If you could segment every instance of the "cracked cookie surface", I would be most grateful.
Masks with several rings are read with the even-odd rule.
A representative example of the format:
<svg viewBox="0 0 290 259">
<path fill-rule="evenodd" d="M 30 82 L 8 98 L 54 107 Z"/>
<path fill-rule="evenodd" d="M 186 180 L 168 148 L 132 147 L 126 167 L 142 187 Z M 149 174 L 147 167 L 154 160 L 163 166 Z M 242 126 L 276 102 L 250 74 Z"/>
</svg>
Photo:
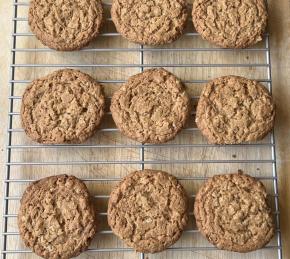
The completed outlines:
<svg viewBox="0 0 290 259">
<path fill-rule="evenodd" d="M 78 255 L 87 249 L 96 232 L 96 219 L 94 207 L 90 200 L 90 196 L 86 185 L 80 180 L 74 176 L 60 175 L 44 178 L 31 184 L 25 191 L 22 198 L 18 216 L 18 223 L 20 235 L 26 246 L 30 248 L 38 255 L 44 258 L 50 259 L 55 258 L 60 258 L 67 259 Z"/>
<path fill-rule="evenodd" d="M 40 143 L 54 144 L 61 143 L 79 143 L 84 141 L 94 133 L 104 114 L 105 101 L 102 92 L 101 86 L 94 81 L 89 75 L 76 70 L 64 69 L 55 72 L 47 76 L 33 81 L 26 89 L 22 98 L 21 115 L 22 125 L 27 135 L 32 139 Z"/>
<path fill-rule="evenodd" d="M 175 137 L 185 124 L 190 111 L 190 102 L 182 84 L 175 76 L 164 69 L 149 69 L 142 73 L 133 76 L 114 93 L 111 104 L 111 109 L 113 118 L 118 128 L 128 137 L 142 143 L 163 143 Z"/>
<path fill-rule="evenodd" d="M 197 226 L 203 235 L 214 245 L 221 249 L 238 252 L 247 252 L 262 248 L 271 240 L 275 232 L 274 224 L 270 209 L 266 202 L 267 194 L 265 188 L 261 182 L 250 176 L 241 173 L 237 174 L 217 175 L 208 180 L 200 189 L 195 199 L 194 210 Z"/>
<path fill-rule="evenodd" d="M 254 44 L 262 40 L 263 34 L 265 30 L 267 22 L 267 12 L 264 0 L 195 0 L 193 4 L 192 17 L 194 26 L 199 34 L 206 40 L 225 48 L 244 48 Z"/>
<path fill-rule="evenodd" d="M 159 45 L 172 42 L 182 35 L 185 27 L 188 14 L 187 13 L 187 5 L 185 0 L 113 0 L 111 12 L 112 19 L 116 27 L 117 31 L 130 41 L 146 45 Z"/>
<path fill-rule="evenodd" d="M 275 111 L 275 107 L 271 96 L 268 90 L 261 84 L 256 81 L 236 76 L 226 76 L 217 78 L 210 82 L 204 87 L 197 106 L 196 117 L 196 123 L 198 127 L 210 143 L 221 144 L 238 144 L 243 142 L 247 142 L 259 140 L 266 136 L 272 129 L 274 125 Z"/>
<path fill-rule="evenodd" d="M 53 0 L 31 0 L 28 19 L 31 30 L 42 43 L 50 48 L 65 51 L 76 50 L 85 46 L 99 34 L 100 29 L 103 19 L 103 8 L 100 0 L 77 0 L 73 1 Z"/>
<path fill-rule="evenodd" d="M 187 196 L 182 186 L 175 177 L 165 172 L 152 170 L 143 170 L 134 172 L 125 177 L 113 190 L 110 196 L 108 207 L 108 222 L 114 233 L 122 239 L 129 247 L 133 247 L 136 251 L 150 253 L 158 252 L 163 250 L 175 243 L 179 238 L 187 223 Z"/>
</svg>

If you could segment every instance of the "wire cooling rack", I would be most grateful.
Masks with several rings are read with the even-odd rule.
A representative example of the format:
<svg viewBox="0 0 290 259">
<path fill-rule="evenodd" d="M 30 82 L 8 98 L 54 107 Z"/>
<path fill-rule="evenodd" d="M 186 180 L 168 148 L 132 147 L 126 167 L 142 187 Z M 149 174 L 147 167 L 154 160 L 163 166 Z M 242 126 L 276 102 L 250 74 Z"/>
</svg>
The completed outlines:
<svg viewBox="0 0 290 259">
<path fill-rule="evenodd" d="M 112 92 L 131 75 L 141 71 L 148 67 L 165 67 L 179 76 L 185 83 L 195 105 L 203 84 L 214 77 L 229 74 L 243 75 L 260 81 L 272 91 L 269 33 L 265 33 L 263 42 L 249 49 L 239 50 L 217 48 L 203 41 L 193 29 L 190 21 L 185 35 L 174 43 L 166 46 L 155 48 L 129 43 L 116 32 L 109 16 L 110 3 L 104 3 L 107 17 L 103 32 L 96 41 L 81 51 L 64 53 L 51 50 L 40 44 L 29 30 L 27 20 L 28 2 L 13 0 L 12 62 L 11 67 L 8 122 L 7 157 L 7 167 L 4 183 L 4 207 L 2 241 L 2 258 L 33 258 L 31 251 L 24 247 L 20 239 L 17 227 L 17 211 L 23 190 L 34 180 L 54 174 L 64 173 L 73 174 L 85 181 L 94 197 L 98 208 L 99 222 L 99 231 L 89 250 L 79 257 L 84 258 L 177 258 L 220 258 L 282 258 L 282 250 L 279 217 L 278 191 L 274 132 L 260 142 L 228 146 L 208 145 L 194 124 L 194 110 L 186 128 L 171 142 L 158 145 L 142 145 L 123 137 L 113 123 L 109 110 L 99 132 L 85 144 L 71 145 L 40 145 L 33 143 L 25 136 L 20 124 L 19 113 L 22 94 L 27 83 L 58 68 L 70 67 L 80 69 L 94 76 L 103 85 L 109 103 Z M 126 247 L 113 235 L 106 222 L 106 205 L 112 185 L 129 172 L 143 168 L 163 169 L 177 176 L 186 188 L 191 199 L 191 212 L 195 194 L 199 187 L 206 179 L 214 174 L 232 172 L 241 169 L 263 181 L 270 195 L 269 199 L 274 212 L 276 224 L 276 236 L 264 249 L 245 255 L 235 254 L 219 250 L 207 242 L 200 234 L 195 226 L 192 212 L 188 227 L 179 241 L 163 253 L 152 255 L 139 254 Z"/>
</svg>

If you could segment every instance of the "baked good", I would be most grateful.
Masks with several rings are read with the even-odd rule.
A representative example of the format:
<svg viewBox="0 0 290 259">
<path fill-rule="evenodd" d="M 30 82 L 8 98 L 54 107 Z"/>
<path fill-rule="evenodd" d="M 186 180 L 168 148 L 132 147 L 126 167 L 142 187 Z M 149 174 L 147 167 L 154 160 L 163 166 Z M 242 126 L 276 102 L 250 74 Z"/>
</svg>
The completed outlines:
<svg viewBox="0 0 290 259">
<path fill-rule="evenodd" d="M 159 252 L 170 246 L 178 240 L 187 223 L 187 196 L 182 186 L 175 177 L 163 171 L 148 170 L 134 172 L 126 176 L 113 190 L 110 196 L 108 206 L 108 222 L 114 233 L 122 239 L 128 246 L 133 248 L 137 251 L 147 253 L 152 253 Z"/>
<path fill-rule="evenodd" d="M 162 143 L 174 138 L 184 125 L 190 112 L 190 101 L 181 82 L 175 76 L 164 69 L 160 68 L 158 69 L 151 69 L 133 76 L 115 92 L 112 98 L 111 107 L 112 116 L 118 128 L 127 136 L 139 142 L 146 143 Z"/>
<path fill-rule="evenodd" d="M 255 141 L 263 138 L 274 127 L 275 108 L 272 98 L 268 90 L 261 84 L 256 81 L 236 76 L 226 76 L 217 78 L 207 84 L 202 91 L 197 107 L 196 114 L 196 123 L 198 127 L 210 143 L 223 144 L 238 144 L 244 142 Z"/>
<path fill-rule="evenodd" d="M 235 174 L 216 175 L 205 182 L 196 195 L 194 207 L 194 213 L 198 229 L 209 241 L 220 249 L 238 252 L 249 252 L 263 247 L 270 241 L 274 234 L 275 230 L 274 223 L 272 217 L 271 212 L 266 200 L 267 194 L 265 188 L 261 182 L 250 176 L 240 172 Z"/>
<path fill-rule="evenodd" d="M 197 32 L 201 35 L 203 39 L 207 40 L 221 47 L 228 48 L 244 48 L 257 43 L 257 42 L 261 41 L 267 24 L 267 16 L 268 16 L 264 0 L 225 0 L 221 1 L 213 0 L 195 0 L 193 3 L 192 15 L 193 23 Z"/>
<path fill-rule="evenodd" d="M 96 232 L 96 219 L 95 210 L 90 198 L 88 190 L 85 184 L 80 180 L 74 176 L 60 175 L 48 177 L 32 183 L 25 191 L 22 198 L 18 216 L 18 224 L 20 235 L 26 246 L 33 250 L 37 255 L 49 259 L 56 258 L 70 258 L 78 255 L 87 249 Z"/>
<path fill-rule="evenodd" d="M 29 11 L 28 20 L 31 30 L 42 43 L 50 48 L 63 51 L 77 50 L 85 46 L 99 34 L 104 15 L 101 0 L 88 0 L 66 1 L 44 0 L 31 0 Z"/>
<path fill-rule="evenodd" d="M 172 42 L 182 35 L 186 24 L 187 17 L 188 17 L 186 0 L 112 0 L 111 16 L 118 32 L 124 37 L 130 41 L 146 45 L 159 45 Z"/>
<path fill-rule="evenodd" d="M 21 117 L 23 127 L 27 135 L 32 139 L 40 143 L 54 144 L 59 143 L 78 143 L 84 141 L 93 134 L 100 122 L 104 114 L 105 101 L 102 92 L 101 86 L 98 84 L 88 75 L 76 70 L 64 69 L 55 72 L 47 76 L 33 81 L 26 89 L 22 98 Z"/>
</svg>

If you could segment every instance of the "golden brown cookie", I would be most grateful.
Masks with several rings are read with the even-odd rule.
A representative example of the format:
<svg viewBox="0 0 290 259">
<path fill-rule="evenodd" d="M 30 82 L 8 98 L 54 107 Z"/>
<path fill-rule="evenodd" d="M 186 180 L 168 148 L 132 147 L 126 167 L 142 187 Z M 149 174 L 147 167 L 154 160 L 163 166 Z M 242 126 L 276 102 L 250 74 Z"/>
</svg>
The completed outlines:
<svg viewBox="0 0 290 259">
<path fill-rule="evenodd" d="M 275 232 L 275 228 L 270 209 L 266 200 L 267 194 L 265 188 L 261 182 L 250 176 L 239 173 L 235 174 L 217 175 L 209 179 L 201 188 L 196 196 L 194 207 L 194 213 L 196 220 L 197 226 L 201 233 L 214 245 L 221 249 L 238 252 L 248 252 L 264 247 L 271 239 Z"/>
<path fill-rule="evenodd" d="M 111 104 L 111 110 L 113 118 L 118 128 L 128 137 L 142 143 L 162 143 L 174 138 L 178 132 L 182 129 L 190 112 L 190 101 L 181 82 L 175 76 L 164 69 L 150 69 L 129 78 L 113 96 Z"/>
<path fill-rule="evenodd" d="M 101 0 L 82 0 L 66 1 L 44 0 L 32 0 L 30 3 L 29 14 L 28 19 L 31 30 L 42 43 L 50 48 L 63 51 L 77 50 L 85 46 L 99 34 L 100 29 L 104 16 Z"/>
<path fill-rule="evenodd" d="M 32 139 L 40 143 L 54 144 L 61 143 L 79 143 L 84 141 L 94 133 L 104 114 L 105 101 L 102 92 L 101 86 L 97 83 L 88 75 L 77 70 L 66 69 L 55 72 L 47 76 L 33 81 L 26 89 L 22 98 L 21 117 L 23 127 L 27 135 Z"/>
<path fill-rule="evenodd" d="M 236 76 L 226 76 L 217 78 L 210 82 L 204 87 L 197 106 L 196 117 L 196 123 L 198 127 L 210 143 L 221 144 L 237 144 L 245 142 L 260 140 L 270 132 L 274 126 L 275 108 L 272 98 L 268 90 L 261 84 L 256 81 Z"/>
<path fill-rule="evenodd" d="M 60 258 L 67 259 L 78 255 L 87 249 L 96 232 L 96 219 L 94 207 L 90 200 L 90 196 L 86 185 L 80 180 L 73 176 L 59 175 L 57 176 L 47 177 L 33 183 L 27 188 L 23 195 L 18 215 L 18 223 L 20 235 L 26 246 L 33 250 L 37 255 L 49 259 L 56 258 Z"/>
<path fill-rule="evenodd" d="M 110 196 L 108 207 L 108 222 L 114 233 L 122 239 L 129 246 L 140 252 L 151 253 L 162 251 L 176 242 L 179 238 L 187 223 L 187 196 L 182 186 L 175 177 L 165 172 L 152 170 L 143 170 L 134 172 L 125 177 L 114 189 Z"/>
<path fill-rule="evenodd" d="M 244 48 L 261 41 L 267 24 L 267 16 L 268 16 L 264 0 L 195 0 L 193 4 L 192 17 L 194 25 L 197 31 L 204 39 L 224 48 Z"/>
<path fill-rule="evenodd" d="M 187 11 L 187 5 L 185 0 L 150 0 L 152 1 L 144 0 L 113 0 L 111 12 L 112 19 L 118 32 L 124 37 L 130 41 L 146 45 L 159 45 L 172 42 L 174 41 L 182 35 L 185 27 L 188 14 Z"/>
</svg>

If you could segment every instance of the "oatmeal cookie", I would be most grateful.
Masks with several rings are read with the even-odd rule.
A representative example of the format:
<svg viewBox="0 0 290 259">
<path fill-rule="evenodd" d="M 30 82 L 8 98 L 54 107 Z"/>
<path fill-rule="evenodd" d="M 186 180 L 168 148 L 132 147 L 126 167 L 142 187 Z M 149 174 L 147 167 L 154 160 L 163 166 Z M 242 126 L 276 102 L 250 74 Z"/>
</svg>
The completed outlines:
<svg viewBox="0 0 290 259">
<path fill-rule="evenodd" d="M 257 42 L 261 41 L 267 24 L 267 18 L 268 16 L 264 0 L 194 0 L 192 14 L 193 23 L 197 31 L 204 39 L 224 48 L 244 48 L 257 43 Z"/>
<path fill-rule="evenodd" d="M 113 118 L 118 128 L 128 137 L 142 143 L 162 143 L 173 139 L 184 126 L 190 112 L 190 101 L 181 82 L 175 76 L 164 69 L 151 69 L 133 76 L 114 93 L 111 104 L 111 110 Z"/>
<path fill-rule="evenodd" d="M 123 36 L 130 41 L 146 45 L 159 45 L 172 42 L 179 38 L 183 33 L 188 15 L 187 10 L 187 5 L 185 0 L 129 0 L 113 0 L 111 12 L 112 19 L 118 32 Z"/>
<path fill-rule="evenodd" d="M 275 228 L 270 209 L 266 201 L 267 194 L 265 188 L 261 182 L 252 177 L 241 173 L 235 174 L 217 175 L 209 179 L 201 188 L 195 198 L 194 210 L 197 226 L 201 233 L 214 245 L 221 249 L 238 252 L 248 252 L 259 249 L 266 245 L 272 238 L 275 232 Z"/>
<path fill-rule="evenodd" d="M 114 233 L 122 239 L 129 247 L 133 247 L 137 251 L 147 253 L 153 253 L 162 251 L 176 242 L 179 238 L 187 223 L 187 196 L 182 186 L 175 177 L 165 172 L 152 170 L 143 170 L 134 172 L 125 177 L 114 189 L 110 196 L 108 208 L 108 222 Z"/>
<path fill-rule="evenodd" d="M 22 198 L 18 216 L 18 223 L 20 235 L 26 246 L 34 251 L 38 255 L 44 258 L 51 259 L 61 258 L 66 259 L 76 256 L 87 249 L 96 232 L 96 218 L 94 206 L 91 202 L 89 193 L 85 184 L 80 180 L 74 176 L 60 175 L 44 178 L 31 184 L 25 191 Z"/>
<path fill-rule="evenodd" d="M 62 51 L 66 51 L 77 50 L 85 46 L 99 34 L 104 15 L 101 0 L 82 0 L 66 1 L 44 0 L 32 0 L 30 4 L 28 20 L 31 30 L 42 43 L 50 48 Z"/>
<path fill-rule="evenodd" d="M 196 124 L 204 136 L 208 139 L 210 143 L 221 144 L 239 144 L 243 142 L 249 142 L 259 140 L 268 134 L 272 129 L 274 125 L 275 111 L 275 107 L 271 96 L 268 90 L 261 84 L 256 81 L 236 76 L 226 76 L 217 78 L 210 82 L 204 87 L 197 106 L 196 117 Z"/>
<path fill-rule="evenodd" d="M 94 133 L 104 114 L 105 100 L 102 91 L 101 86 L 97 83 L 88 75 L 77 70 L 66 69 L 55 72 L 47 76 L 33 81 L 26 89 L 22 98 L 21 115 L 22 125 L 26 133 L 31 139 L 40 143 L 52 144 L 65 143 L 79 143 L 84 141 Z"/>
</svg>

